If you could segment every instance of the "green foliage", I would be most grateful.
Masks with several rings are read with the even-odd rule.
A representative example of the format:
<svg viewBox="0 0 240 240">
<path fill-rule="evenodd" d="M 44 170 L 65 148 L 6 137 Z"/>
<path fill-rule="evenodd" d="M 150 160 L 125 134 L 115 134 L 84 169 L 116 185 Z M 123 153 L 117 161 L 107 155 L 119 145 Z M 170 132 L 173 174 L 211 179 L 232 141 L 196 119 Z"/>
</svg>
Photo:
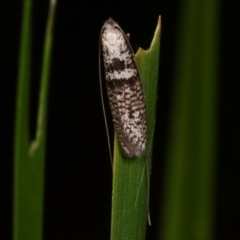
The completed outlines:
<svg viewBox="0 0 240 240">
<path fill-rule="evenodd" d="M 214 0 L 203 1 L 199 0 L 195 1 L 183 0 L 181 7 L 177 63 L 177 67 L 175 70 L 175 84 L 171 120 L 168 152 L 166 162 L 166 170 L 165 189 L 163 195 L 165 198 L 163 208 L 161 231 L 159 239 L 164 240 L 208 240 L 213 239 L 214 189 L 216 142 L 216 114 L 217 76 L 218 38 L 217 34 L 218 30 L 218 2 Z"/>
<path fill-rule="evenodd" d="M 125 157 L 122 153 L 117 137 L 115 137 L 114 154 L 113 179 L 112 213 L 111 236 L 111 240 L 138 240 L 145 239 L 146 226 L 147 222 L 148 204 L 149 176 L 149 172 L 151 165 L 152 146 L 154 133 L 155 117 L 157 93 L 158 73 L 159 58 L 160 38 L 160 18 L 158 24 L 153 41 L 149 50 L 145 51 L 140 49 L 136 55 L 136 58 L 142 79 L 146 101 L 147 115 L 148 137 L 147 136 L 148 145 L 146 155 L 140 158 L 135 157 L 131 159 Z"/>
<path fill-rule="evenodd" d="M 48 90 L 50 62 L 51 58 L 53 24 L 56 2 L 52 0 L 50 4 L 43 54 L 43 60 L 38 112 L 36 136 L 34 140 L 30 143 L 29 138 L 29 94 L 31 51 L 31 34 L 32 6 L 30 0 L 25 0 L 23 7 L 23 14 L 21 34 L 20 55 L 19 62 L 18 79 L 17 96 L 16 111 L 14 149 L 14 185 L 13 200 L 14 204 L 13 209 L 13 240 L 37 240 L 42 238 L 43 204 L 44 168 L 45 143 Z"/>
</svg>

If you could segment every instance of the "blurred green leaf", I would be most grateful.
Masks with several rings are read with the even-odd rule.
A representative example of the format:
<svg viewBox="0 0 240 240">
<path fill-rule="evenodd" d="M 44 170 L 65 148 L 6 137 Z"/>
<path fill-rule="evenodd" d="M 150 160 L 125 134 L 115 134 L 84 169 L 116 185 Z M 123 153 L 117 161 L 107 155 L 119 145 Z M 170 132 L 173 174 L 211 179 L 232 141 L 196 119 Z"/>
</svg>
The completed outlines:
<svg viewBox="0 0 240 240">
<path fill-rule="evenodd" d="M 175 85 L 171 119 L 168 154 L 167 159 L 165 190 L 163 194 L 165 199 L 163 209 L 161 231 L 159 239 L 164 240 L 213 240 L 214 202 L 215 167 L 216 147 L 216 128 L 217 122 L 216 113 L 217 107 L 216 103 L 217 91 L 218 86 L 217 82 L 218 36 L 218 26 L 219 10 L 218 1 L 214 0 L 196 1 L 182 0 L 179 27 L 177 66 L 175 73 Z"/>
<path fill-rule="evenodd" d="M 39 104 L 36 137 L 34 141 L 30 144 L 29 137 L 29 120 L 28 122 L 30 72 L 31 52 L 31 33 L 32 11 L 31 0 L 25 0 L 23 7 L 23 14 L 21 34 L 20 54 L 19 63 L 17 95 L 16 111 L 14 149 L 14 167 L 13 218 L 13 240 L 38 240 L 42 239 L 43 204 L 44 170 L 45 142 L 47 107 L 47 103 L 49 76 L 50 63 L 51 59 L 52 39 L 53 24 L 56 2 L 52 0 L 50 5 L 44 45 L 41 84 L 39 98 Z"/>
</svg>

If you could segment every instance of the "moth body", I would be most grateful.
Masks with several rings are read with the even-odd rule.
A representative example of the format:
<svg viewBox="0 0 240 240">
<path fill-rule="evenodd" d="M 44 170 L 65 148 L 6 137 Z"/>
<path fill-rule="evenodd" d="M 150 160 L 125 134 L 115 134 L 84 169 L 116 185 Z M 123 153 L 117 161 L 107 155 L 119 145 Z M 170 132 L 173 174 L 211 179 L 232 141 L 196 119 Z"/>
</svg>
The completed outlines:
<svg viewBox="0 0 240 240">
<path fill-rule="evenodd" d="M 143 155 L 146 149 L 147 130 L 146 119 L 146 112 L 145 99 L 138 69 L 135 61 L 134 54 L 130 45 L 127 37 L 119 26 L 114 20 L 110 18 L 104 24 L 101 33 L 102 50 L 108 96 L 115 130 L 117 132 L 122 149 L 126 156 L 131 157 Z"/>
</svg>

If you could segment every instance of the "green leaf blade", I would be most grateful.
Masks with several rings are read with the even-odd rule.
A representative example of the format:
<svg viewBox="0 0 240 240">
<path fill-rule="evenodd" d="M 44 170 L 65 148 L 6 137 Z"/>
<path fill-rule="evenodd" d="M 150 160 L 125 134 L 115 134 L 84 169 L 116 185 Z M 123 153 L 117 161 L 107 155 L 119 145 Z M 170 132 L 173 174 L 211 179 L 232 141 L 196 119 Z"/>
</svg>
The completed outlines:
<svg viewBox="0 0 240 240">
<path fill-rule="evenodd" d="M 187 1 L 182 1 L 182 7 L 180 23 L 179 47 L 175 80 L 175 89 L 172 110 L 171 127 L 169 137 L 169 145 L 167 157 L 166 180 L 166 184 L 164 194 L 165 199 L 163 209 L 161 232 L 159 239 L 166 240 L 188 240 L 213 239 L 213 230 L 214 185 L 215 169 L 214 171 L 216 148 L 216 120 L 217 72 L 217 58 L 218 52 L 217 45 L 218 39 L 217 35 L 218 27 L 218 4 L 216 0 L 204 1 Z"/>
<path fill-rule="evenodd" d="M 47 102 L 50 63 L 53 25 L 51 23 L 53 22 L 56 2 L 52 0 L 50 6 L 47 29 L 45 38 L 43 62 L 39 102 L 39 107 L 38 111 L 36 137 L 34 141 L 30 144 L 29 139 L 28 119 L 29 97 L 29 87 L 30 81 L 29 77 L 30 69 L 30 62 L 31 48 L 29 44 L 31 37 L 31 18 L 32 12 L 31 5 L 31 1 L 25 0 L 24 4 L 22 30 L 20 52 L 17 103 L 15 128 L 14 165 L 14 184 L 13 201 L 14 205 L 13 210 L 13 240 L 41 240 L 43 236 L 43 207 L 44 185 L 44 168 L 46 124 Z"/>
<path fill-rule="evenodd" d="M 147 112 L 147 120 L 148 134 L 147 138 L 148 144 L 147 150 L 145 155 L 139 158 L 135 157 L 130 159 L 124 156 L 116 135 L 115 134 L 114 153 L 113 182 L 112 213 L 111 234 L 111 240 L 138 240 L 145 239 L 148 209 L 149 174 L 152 151 L 152 142 L 155 121 L 156 95 L 158 76 L 158 71 L 160 36 L 160 21 L 159 21 L 153 42 L 149 51 L 145 51 L 141 50 L 137 53 L 136 58 L 140 72 L 145 95 Z"/>
</svg>

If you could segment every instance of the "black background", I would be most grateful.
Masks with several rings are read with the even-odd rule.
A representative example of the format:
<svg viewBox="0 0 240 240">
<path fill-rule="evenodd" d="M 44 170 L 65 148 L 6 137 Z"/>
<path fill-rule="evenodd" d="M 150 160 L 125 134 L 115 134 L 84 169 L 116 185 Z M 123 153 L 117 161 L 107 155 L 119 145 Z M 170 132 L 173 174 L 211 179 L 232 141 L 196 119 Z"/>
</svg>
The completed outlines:
<svg viewBox="0 0 240 240">
<path fill-rule="evenodd" d="M 112 176 L 99 90 L 98 61 L 99 35 L 103 22 L 109 17 L 113 17 L 121 26 L 124 31 L 130 33 L 130 40 L 135 51 L 139 47 L 148 48 L 156 26 L 158 15 L 162 15 L 161 61 L 160 68 L 159 95 L 157 109 L 157 119 L 155 145 L 158 155 L 153 157 L 153 167 L 151 193 L 152 227 L 148 227 L 148 234 L 147 239 L 156 239 L 159 212 L 153 209 L 158 209 L 161 199 L 161 185 L 164 168 L 164 161 L 169 114 L 169 110 L 173 80 L 176 48 L 179 7 L 179 1 L 132 1 L 63 1 L 59 0 L 57 9 L 50 86 L 47 139 L 45 197 L 44 224 L 44 239 L 109 239 L 111 202 L 111 184 Z M 239 109 L 239 93 L 238 88 L 239 74 L 236 56 L 239 56 L 237 41 L 235 37 L 237 17 L 226 3 L 222 2 L 219 41 L 221 50 L 220 55 L 219 82 L 218 141 L 216 191 L 216 222 L 214 231 L 216 239 L 235 239 L 240 236 L 239 225 L 239 162 L 240 158 L 239 147 L 240 122 Z M 22 5 L 21 1 L 4 1 L 1 5 L 1 37 L 0 42 L 1 76 L 0 83 L 1 111 L 0 184 L 0 196 L 1 200 L 0 209 L 0 239 L 11 239 L 12 217 L 12 200 L 13 134 L 20 27 Z M 31 95 L 31 136 L 33 139 L 35 126 L 42 51 L 48 7 L 48 1 L 33 0 L 33 49 Z"/>
</svg>

